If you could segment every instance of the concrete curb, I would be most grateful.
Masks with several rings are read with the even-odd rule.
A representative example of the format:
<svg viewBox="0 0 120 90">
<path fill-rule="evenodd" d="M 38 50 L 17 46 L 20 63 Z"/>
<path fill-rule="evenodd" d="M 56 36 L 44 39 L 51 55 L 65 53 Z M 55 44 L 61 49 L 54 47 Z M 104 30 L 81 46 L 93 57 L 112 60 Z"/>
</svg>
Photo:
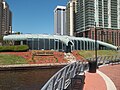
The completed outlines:
<svg viewBox="0 0 120 90">
<path fill-rule="evenodd" d="M 66 63 L 51 63 L 47 64 L 25 64 L 11 65 L 0 65 L 0 71 L 9 70 L 22 70 L 31 69 L 44 68 L 53 68 L 62 67 L 68 64 Z"/>
<path fill-rule="evenodd" d="M 107 90 L 117 90 L 116 86 L 115 85 L 111 79 L 106 75 L 100 71 L 98 69 L 97 72 L 104 80 L 106 84 Z"/>
</svg>

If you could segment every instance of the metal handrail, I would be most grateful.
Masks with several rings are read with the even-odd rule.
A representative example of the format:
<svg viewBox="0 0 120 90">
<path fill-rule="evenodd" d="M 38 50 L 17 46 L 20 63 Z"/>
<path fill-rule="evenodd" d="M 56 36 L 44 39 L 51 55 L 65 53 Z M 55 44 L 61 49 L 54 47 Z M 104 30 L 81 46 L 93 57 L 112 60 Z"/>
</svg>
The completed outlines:
<svg viewBox="0 0 120 90">
<path fill-rule="evenodd" d="M 120 56 L 116 56 L 118 55 L 114 56 L 101 56 L 97 57 L 97 65 L 100 66 L 98 65 L 109 64 L 114 64 L 112 63 L 116 64 L 114 63 L 119 64 L 120 64 Z M 94 58 L 90 58 L 86 60 L 91 61 L 95 60 L 95 58 Z"/>
<path fill-rule="evenodd" d="M 83 62 L 77 61 L 75 62 L 74 62 L 66 66 L 60 70 L 54 75 L 50 78 L 48 82 L 43 86 L 41 90 L 61 90 L 65 89 L 69 86 L 71 82 L 71 78 L 73 78 L 77 75 L 79 75 L 79 74 L 84 72 L 84 71 L 89 69 L 88 62 Z"/>
</svg>

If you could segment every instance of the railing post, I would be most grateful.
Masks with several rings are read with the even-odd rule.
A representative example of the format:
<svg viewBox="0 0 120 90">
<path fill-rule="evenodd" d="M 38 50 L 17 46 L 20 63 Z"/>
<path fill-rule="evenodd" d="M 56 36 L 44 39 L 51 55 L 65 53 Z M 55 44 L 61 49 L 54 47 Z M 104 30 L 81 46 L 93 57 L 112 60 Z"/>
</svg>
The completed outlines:
<svg viewBox="0 0 120 90">
<path fill-rule="evenodd" d="M 61 88 L 62 86 L 62 90 L 64 89 L 65 82 L 66 74 L 66 67 L 63 73 L 63 82 Z"/>
</svg>

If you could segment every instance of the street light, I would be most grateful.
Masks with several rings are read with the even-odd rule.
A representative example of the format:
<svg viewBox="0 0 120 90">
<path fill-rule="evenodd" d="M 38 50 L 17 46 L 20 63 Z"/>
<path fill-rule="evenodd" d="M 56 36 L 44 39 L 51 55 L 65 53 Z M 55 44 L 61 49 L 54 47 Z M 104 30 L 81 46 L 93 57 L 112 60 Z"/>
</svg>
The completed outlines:
<svg viewBox="0 0 120 90">
<path fill-rule="evenodd" d="M 91 61 L 90 59 L 89 64 L 89 72 L 92 73 L 96 73 L 97 65 L 97 35 L 96 22 L 95 23 L 95 60 L 93 60 Z"/>
<path fill-rule="evenodd" d="M 97 57 L 97 30 L 101 30 L 102 28 L 100 27 L 96 27 L 96 21 L 95 24 L 95 66 L 96 64 L 95 69 L 97 69 L 98 68 L 97 63 L 98 59 L 97 61 L 98 58 Z"/>
<path fill-rule="evenodd" d="M 96 64 L 95 69 L 97 69 L 97 32 L 96 25 L 96 21 L 95 24 L 95 66 Z"/>
</svg>

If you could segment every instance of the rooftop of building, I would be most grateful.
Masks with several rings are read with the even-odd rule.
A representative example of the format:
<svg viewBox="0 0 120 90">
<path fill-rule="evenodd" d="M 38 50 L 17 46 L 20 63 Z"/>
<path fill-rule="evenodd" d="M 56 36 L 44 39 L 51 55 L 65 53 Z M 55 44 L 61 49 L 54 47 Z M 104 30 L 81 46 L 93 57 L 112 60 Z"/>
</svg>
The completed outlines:
<svg viewBox="0 0 120 90">
<path fill-rule="evenodd" d="M 40 34 L 16 34 L 18 35 L 14 34 L 16 35 L 11 35 L 5 36 L 4 35 L 3 40 L 12 40 L 19 41 L 26 40 L 31 38 L 36 39 L 34 38 L 45 39 L 51 39 L 60 40 L 67 45 L 68 45 L 68 41 L 69 42 L 73 43 L 73 40 L 76 40 L 90 42 L 95 42 L 95 40 L 83 37 L 78 37 L 63 35 L 54 35 Z M 117 47 L 111 44 L 100 41 L 97 40 L 97 43 L 101 45 L 109 47 L 114 49 L 117 50 Z"/>
<path fill-rule="evenodd" d="M 66 8 L 66 6 L 57 6 L 54 10 L 54 12 L 58 10 L 58 9 L 63 10 L 67 9 Z"/>
</svg>

